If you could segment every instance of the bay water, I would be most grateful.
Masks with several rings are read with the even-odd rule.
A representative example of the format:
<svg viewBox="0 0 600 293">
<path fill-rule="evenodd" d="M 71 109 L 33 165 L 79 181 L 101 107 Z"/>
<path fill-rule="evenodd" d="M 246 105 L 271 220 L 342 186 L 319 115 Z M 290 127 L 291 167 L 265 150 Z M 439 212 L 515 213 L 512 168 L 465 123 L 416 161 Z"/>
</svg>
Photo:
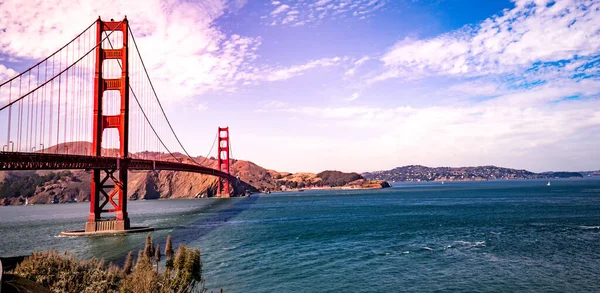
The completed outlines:
<svg viewBox="0 0 600 293">
<path fill-rule="evenodd" d="M 222 287 L 228 292 L 560 292 L 600 292 L 600 179 L 578 179 L 574 180 L 552 180 L 551 187 L 541 180 L 464 182 L 395 183 L 392 188 L 377 190 L 311 190 L 296 192 L 252 195 L 246 198 L 137 201 L 128 202 L 132 226 L 154 226 L 153 238 L 163 246 L 167 235 L 172 235 L 175 243 L 201 248 L 207 289 L 215 291 Z M 64 230 L 82 229 L 88 213 L 89 203 L 0 207 L 0 257 L 30 254 L 34 250 L 54 249 L 71 251 L 82 257 L 96 257 L 115 262 L 122 262 L 127 252 L 142 249 L 146 233 L 123 236 L 79 238 L 57 236 Z"/>
</svg>

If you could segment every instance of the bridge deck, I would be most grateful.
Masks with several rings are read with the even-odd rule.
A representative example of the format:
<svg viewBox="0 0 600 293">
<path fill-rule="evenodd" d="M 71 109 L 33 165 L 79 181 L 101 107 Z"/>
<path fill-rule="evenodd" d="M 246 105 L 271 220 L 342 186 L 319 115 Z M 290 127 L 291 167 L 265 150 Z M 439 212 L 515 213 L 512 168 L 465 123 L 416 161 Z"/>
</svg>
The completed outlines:
<svg viewBox="0 0 600 293">
<path fill-rule="evenodd" d="M 159 161 L 128 158 L 101 157 L 78 155 L 35 153 L 0 152 L 0 170 L 48 170 L 71 169 L 114 169 L 123 164 L 127 164 L 129 170 L 164 170 L 190 172 L 217 176 L 228 180 L 231 182 L 236 182 L 237 178 L 231 175 L 221 171 L 207 167 L 177 162 Z"/>
</svg>

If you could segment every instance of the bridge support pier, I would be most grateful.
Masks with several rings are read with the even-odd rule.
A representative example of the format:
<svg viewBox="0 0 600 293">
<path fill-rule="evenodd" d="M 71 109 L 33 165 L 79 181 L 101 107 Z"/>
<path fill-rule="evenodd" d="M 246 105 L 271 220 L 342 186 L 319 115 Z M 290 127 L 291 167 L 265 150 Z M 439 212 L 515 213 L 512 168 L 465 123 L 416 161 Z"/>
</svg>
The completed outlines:
<svg viewBox="0 0 600 293">
<path fill-rule="evenodd" d="M 104 170 L 104 176 L 102 176 L 102 170 L 97 169 L 93 170 L 91 187 L 90 206 L 90 212 L 88 216 L 88 220 L 85 227 L 85 232 L 92 232 L 110 230 L 126 230 L 130 228 L 130 224 L 126 208 L 127 200 L 127 164 L 118 160 L 119 163 L 117 169 L 109 170 Z M 101 218 L 101 213 L 115 213 L 115 219 L 105 219 Z M 119 169 L 119 179 L 113 174 Z M 105 208 L 109 203 L 113 208 Z M 113 199 L 117 195 L 117 202 Z"/>
</svg>

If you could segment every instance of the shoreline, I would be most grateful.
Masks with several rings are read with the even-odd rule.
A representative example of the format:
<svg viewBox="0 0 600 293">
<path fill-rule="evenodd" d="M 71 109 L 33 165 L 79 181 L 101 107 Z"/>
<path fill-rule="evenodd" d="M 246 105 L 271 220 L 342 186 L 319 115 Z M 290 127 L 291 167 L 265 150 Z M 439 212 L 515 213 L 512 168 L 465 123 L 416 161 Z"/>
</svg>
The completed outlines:
<svg viewBox="0 0 600 293">
<path fill-rule="evenodd" d="M 249 197 L 250 195 L 257 194 L 281 193 L 292 192 L 302 192 L 306 190 L 369 190 L 389 188 L 392 186 L 386 181 L 384 182 L 389 186 L 375 187 L 357 187 L 351 186 L 329 187 L 316 187 L 284 190 L 272 191 L 268 193 L 264 192 L 256 192 L 249 195 L 230 197 L 231 198 L 240 198 Z M 7 206 L 28 206 L 43 205 L 66 204 L 89 203 L 89 200 L 83 200 L 81 201 L 69 201 L 53 203 L 31 203 L 26 205 L 22 204 L 16 204 L 0 205 L 0 207 Z M 182 199 L 186 200 L 207 199 L 216 199 L 220 197 L 197 197 L 191 196 L 189 197 L 165 198 L 143 199 L 128 199 L 128 201 L 145 201 Z"/>
<path fill-rule="evenodd" d="M 300 188 L 284 190 L 270 191 L 270 193 L 302 192 L 308 190 L 372 190 L 389 188 L 393 187 L 391 183 L 427 183 L 456 182 L 460 183 L 471 182 L 480 182 L 487 181 L 491 182 L 498 181 L 538 181 L 561 180 L 600 180 L 600 176 L 585 176 L 587 177 L 557 178 L 534 178 L 488 179 L 450 180 L 435 180 L 425 181 L 427 180 L 420 181 L 416 180 L 412 181 L 382 181 L 389 185 L 385 187 L 360 187 L 350 186 L 328 187 L 320 187 Z M 21 204 L 16 204 L 0 205 L 0 207 L 17 206 L 30 206 L 41 205 L 64 204 L 88 203 L 90 200 L 82 200 L 84 201 L 49 203 L 32 203 L 27 205 Z M 184 199 L 214 199 L 219 197 L 212 197 L 202 198 L 190 196 L 190 197 L 167 198 L 145 199 L 130 199 L 127 201 L 148 201 L 161 200 Z M 265 192 L 256 192 L 249 195 L 256 194 L 270 194 Z M 233 198 L 238 198 L 249 197 L 246 195 L 242 196 L 230 197 Z"/>
</svg>

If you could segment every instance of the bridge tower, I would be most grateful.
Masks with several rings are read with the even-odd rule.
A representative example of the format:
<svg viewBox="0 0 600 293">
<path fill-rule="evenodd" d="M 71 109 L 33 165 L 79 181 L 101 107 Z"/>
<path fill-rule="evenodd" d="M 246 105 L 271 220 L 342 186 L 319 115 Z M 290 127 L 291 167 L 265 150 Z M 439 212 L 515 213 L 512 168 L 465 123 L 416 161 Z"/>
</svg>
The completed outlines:
<svg viewBox="0 0 600 293">
<path fill-rule="evenodd" d="M 121 48 L 104 49 L 101 44 L 95 49 L 96 56 L 94 86 L 93 132 L 92 151 L 93 156 L 102 157 L 102 139 L 104 130 L 110 128 L 117 128 L 119 137 L 119 158 L 116 168 L 103 170 L 93 169 L 91 183 L 90 210 L 84 232 L 93 232 L 107 230 L 128 230 L 130 226 L 127 210 L 128 160 L 123 160 L 128 158 L 129 117 L 129 88 L 128 55 L 128 22 L 126 17 L 121 21 L 112 21 L 108 22 L 102 21 L 99 17 L 96 23 L 97 34 L 95 43 L 100 43 L 105 33 L 116 32 L 121 32 L 123 39 Z M 118 91 L 120 95 L 120 113 L 116 115 L 103 115 L 103 97 L 106 91 Z M 121 64 L 121 76 L 117 78 L 103 78 L 103 63 L 107 60 L 115 60 Z M 102 213 L 115 213 L 115 218 L 101 218 Z"/>
<path fill-rule="evenodd" d="M 230 175 L 230 150 L 229 131 L 229 127 L 218 127 L 218 170 L 226 173 Z M 218 197 L 226 198 L 230 197 L 229 183 L 226 179 L 220 178 L 218 180 L 218 186 L 217 193 Z"/>
</svg>

